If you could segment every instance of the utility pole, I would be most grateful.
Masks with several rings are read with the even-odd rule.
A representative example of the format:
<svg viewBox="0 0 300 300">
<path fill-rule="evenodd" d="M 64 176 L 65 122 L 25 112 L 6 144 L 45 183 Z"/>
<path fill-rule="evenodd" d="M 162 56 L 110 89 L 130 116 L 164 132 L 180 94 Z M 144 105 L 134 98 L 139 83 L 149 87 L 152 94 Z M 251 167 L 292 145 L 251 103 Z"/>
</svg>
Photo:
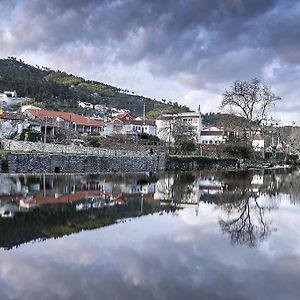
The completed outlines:
<svg viewBox="0 0 300 300">
<path fill-rule="evenodd" d="M 46 142 L 47 128 L 47 119 L 45 116 L 45 121 L 44 134 L 44 145 Z"/>
<path fill-rule="evenodd" d="M 146 105 L 144 101 L 143 108 L 143 120 L 147 119 L 146 118 Z"/>
</svg>

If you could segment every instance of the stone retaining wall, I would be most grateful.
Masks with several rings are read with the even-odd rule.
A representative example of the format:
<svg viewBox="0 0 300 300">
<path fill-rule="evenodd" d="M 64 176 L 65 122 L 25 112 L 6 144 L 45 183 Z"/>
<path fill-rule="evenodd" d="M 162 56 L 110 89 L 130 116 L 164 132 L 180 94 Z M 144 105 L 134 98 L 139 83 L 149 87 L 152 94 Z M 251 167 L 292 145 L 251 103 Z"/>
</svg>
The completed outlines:
<svg viewBox="0 0 300 300">
<path fill-rule="evenodd" d="M 89 155 L 112 156 L 145 156 L 145 151 L 136 151 L 122 150 L 103 148 L 82 147 L 80 146 L 66 145 L 47 143 L 46 144 L 38 142 L 37 143 L 29 142 L 18 141 L 8 140 L 1 140 L 2 149 L 11 151 L 32 152 L 54 153 L 59 154 L 82 154 Z"/>
<path fill-rule="evenodd" d="M 183 157 L 175 156 L 168 156 L 166 160 L 166 170 L 173 171 L 184 171 L 199 170 L 207 168 L 236 168 L 237 166 L 237 159 L 221 159 L 205 157 L 195 156 L 188 157 L 188 156 Z"/>
<path fill-rule="evenodd" d="M 156 172 L 165 170 L 165 165 L 166 161 L 164 155 L 138 156 L 108 156 L 74 155 L 59 155 L 37 154 L 8 154 L 5 158 L 6 172 L 13 173 L 88 173 L 111 172 Z"/>
</svg>

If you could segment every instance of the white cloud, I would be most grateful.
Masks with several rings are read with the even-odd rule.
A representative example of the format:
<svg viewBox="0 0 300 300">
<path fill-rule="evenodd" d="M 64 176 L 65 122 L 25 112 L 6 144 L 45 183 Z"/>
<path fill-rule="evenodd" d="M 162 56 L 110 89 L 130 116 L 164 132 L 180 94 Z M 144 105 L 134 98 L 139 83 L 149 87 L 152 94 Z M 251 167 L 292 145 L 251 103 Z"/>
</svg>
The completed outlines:
<svg viewBox="0 0 300 300">
<path fill-rule="evenodd" d="M 200 104 L 201 112 L 204 113 L 213 112 L 217 112 L 220 110 L 219 108 L 221 101 L 221 97 L 219 93 L 215 93 L 205 90 L 192 90 L 183 96 L 182 101 L 181 99 L 180 104 L 183 104 L 195 110 L 197 110 Z"/>
</svg>

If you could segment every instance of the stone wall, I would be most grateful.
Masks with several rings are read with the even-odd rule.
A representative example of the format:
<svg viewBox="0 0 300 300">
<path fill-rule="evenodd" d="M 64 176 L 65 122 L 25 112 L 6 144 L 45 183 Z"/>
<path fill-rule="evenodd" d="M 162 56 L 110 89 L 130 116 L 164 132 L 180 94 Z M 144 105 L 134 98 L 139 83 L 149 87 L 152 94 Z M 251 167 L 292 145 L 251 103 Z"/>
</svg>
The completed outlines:
<svg viewBox="0 0 300 300">
<path fill-rule="evenodd" d="M 166 160 L 166 170 L 173 171 L 184 171 L 199 170 L 207 168 L 236 168 L 237 166 L 237 159 L 221 159 L 205 157 L 196 156 L 188 157 L 172 156 L 168 156 Z"/>
<path fill-rule="evenodd" d="M 138 156 L 103 156 L 81 155 L 71 155 L 27 154 L 8 154 L 5 158 L 6 171 L 10 173 L 88 173 L 111 172 L 156 172 L 165 170 L 165 165 L 166 161 L 164 155 Z"/>
<path fill-rule="evenodd" d="M 81 147 L 81 146 L 66 145 L 47 143 L 46 144 L 37 142 L 38 143 L 18 141 L 8 140 L 2 140 L 1 145 L 4 150 L 8 150 L 14 152 L 38 152 L 60 154 L 82 154 L 89 155 L 112 156 L 145 156 L 146 151 L 137 151 L 123 150 L 104 148 Z"/>
</svg>

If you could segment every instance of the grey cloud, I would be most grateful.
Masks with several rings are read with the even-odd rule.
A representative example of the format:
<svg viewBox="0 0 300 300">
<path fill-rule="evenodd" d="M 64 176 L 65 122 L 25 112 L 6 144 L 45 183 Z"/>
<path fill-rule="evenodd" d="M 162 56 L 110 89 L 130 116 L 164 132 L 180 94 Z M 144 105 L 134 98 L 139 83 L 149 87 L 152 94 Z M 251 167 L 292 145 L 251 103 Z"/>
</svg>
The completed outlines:
<svg viewBox="0 0 300 300">
<path fill-rule="evenodd" d="M 280 60 L 282 66 L 288 65 L 290 69 L 297 68 L 300 62 L 300 55 L 298 50 L 300 46 L 300 7 L 296 0 L 255 0 L 251 1 L 241 0 L 192 0 L 188 1 L 182 0 L 118 0 L 112 1 L 82 0 L 70 1 L 23 0 L 13 2 L 0 0 L 0 5 L 8 10 L 5 22 L 0 20 L 0 54 L 7 56 L 39 52 L 45 53 L 57 65 L 62 64 L 62 68 L 70 70 L 70 57 L 74 63 L 74 70 L 103 70 L 105 65 L 121 64 L 129 67 L 142 63 L 153 76 L 163 78 L 172 78 L 180 83 L 180 76 L 185 75 L 190 78 L 191 85 L 186 87 L 211 91 L 210 87 L 215 85 L 222 86 L 237 79 L 247 79 L 254 76 L 264 77 L 263 69 L 275 59 Z M 278 69 L 272 82 L 288 84 L 283 71 Z M 294 96 L 288 93 L 280 96 L 287 98 Z"/>
<path fill-rule="evenodd" d="M 100 47 L 114 46 L 126 41 L 125 46 L 131 46 L 130 42 L 133 36 L 138 35 L 140 31 L 144 29 L 145 34 L 140 37 L 144 43 L 142 55 L 130 55 L 121 49 L 119 57 L 125 61 L 127 57 L 130 62 L 157 55 L 180 57 L 186 51 L 193 51 L 194 56 L 207 56 L 209 52 L 218 53 L 233 45 L 241 33 L 244 23 L 271 8 L 275 1 L 253 1 L 249 5 L 249 1 L 235 0 L 225 2 L 216 0 L 190 1 L 136 1 L 132 0 L 114 1 L 46 1 L 28 0 L 16 9 L 16 21 L 9 27 L 11 34 L 18 40 L 14 46 L 25 46 L 25 49 L 36 49 L 41 47 L 46 50 L 53 50 L 53 47 L 60 47 L 66 44 L 78 41 L 95 44 Z M 203 40 L 197 40 L 200 30 L 207 30 L 208 36 Z M 201 51 L 201 47 L 205 39 L 209 40 L 209 51 Z"/>
</svg>

